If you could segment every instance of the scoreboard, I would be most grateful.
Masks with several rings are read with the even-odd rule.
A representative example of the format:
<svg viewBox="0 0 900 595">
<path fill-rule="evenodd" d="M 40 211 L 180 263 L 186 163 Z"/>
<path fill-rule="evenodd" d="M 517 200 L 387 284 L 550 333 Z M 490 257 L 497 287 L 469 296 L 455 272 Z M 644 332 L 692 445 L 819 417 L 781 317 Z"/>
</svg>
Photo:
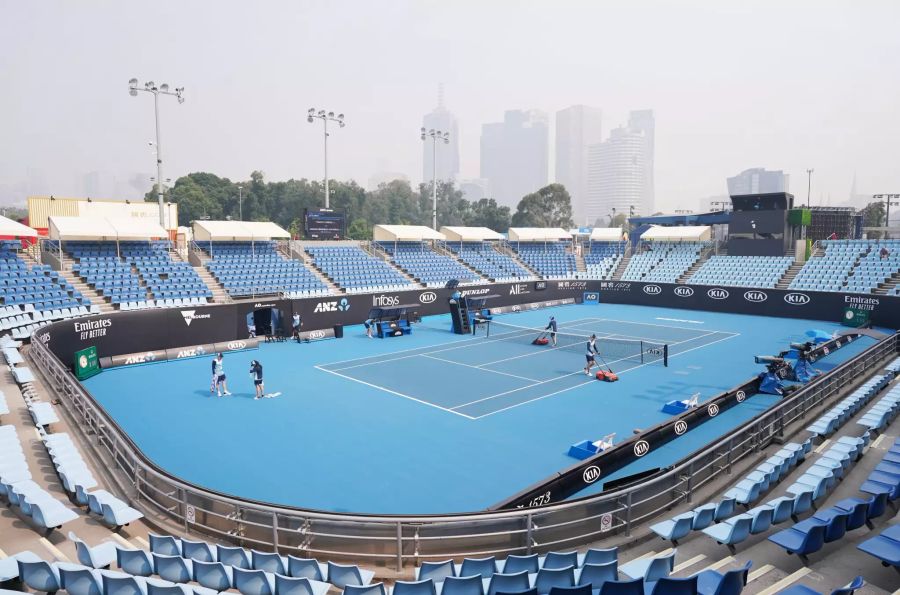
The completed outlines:
<svg viewBox="0 0 900 595">
<path fill-rule="evenodd" d="M 317 210 L 307 209 L 304 214 L 304 231 L 306 239 L 321 240 L 328 240 L 341 239 L 345 236 L 346 222 L 344 212 L 335 210 Z"/>
</svg>

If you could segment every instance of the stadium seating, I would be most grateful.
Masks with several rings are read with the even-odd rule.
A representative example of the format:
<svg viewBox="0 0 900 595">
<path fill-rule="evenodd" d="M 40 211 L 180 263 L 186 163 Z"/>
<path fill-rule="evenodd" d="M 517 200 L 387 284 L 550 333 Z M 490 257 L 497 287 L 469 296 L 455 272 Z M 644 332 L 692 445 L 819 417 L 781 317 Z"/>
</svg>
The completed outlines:
<svg viewBox="0 0 900 595">
<path fill-rule="evenodd" d="M 790 284 L 790 289 L 824 291 L 840 291 L 860 293 L 870 293 L 893 276 L 900 275 L 900 240 L 825 240 L 820 243 L 824 251 L 824 255 L 811 257 Z M 882 256 L 881 251 L 884 247 L 888 255 Z"/>
<path fill-rule="evenodd" d="M 622 278 L 623 281 L 635 281 L 673 283 L 689 269 L 699 258 L 702 251 L 710 245 L 706 242 L 671 242 L 655 241 L 653 242 L 643 242 L 631 257 Z"/>
<path fill-rule="evenodd" d="M 521 260 L 543 277 L 551 279 L 558 278 L 572 278 L 577 270 L 575 256 L 568 251 L 570 244 L 566 242 L 516 242 L 510 244 L 517 252 Z"/>
<path fill-rule="evenodd" d="M 428 287 L 443 287 L 451 279 L 455 279 L 462 283 L 468 283 L 484 281 L 482 277 L 468 268 L 452 257 L 435 252 L 426 242 L 384 242 L 379 245 L 390 255 L 395 265 Z"/>
<path fill-rule="evenodd" d="M 826 436 L 830 435 L 845 423 L 849 418 L 853 416 L 880 391 L 884 388 L 891 379 L 891 375 L 878 375 L 866 381 L 866 382 L 822 415 L 806 429 L 812 433 Z"/>
<path fill-rule="evenodd" d="M 368 291 L 392 291 L 412 288 L 416 286 L 384 260 L 371 255 L 357 245 L 326 246 L 316 245 L 309 245 L 304 248 L 314 259 L 313 265 L 332 281 L 349 293 L 356 293 Z"/>
<path fill-rule="evenodd" d="M 711 257 L 688 279 L 688 284 L 728 286 L 763 288 L 774 288 L 794 261 L 791 257 L 735 256 L 722 256 L 716 255 Z"/>
<path fill-rule="evenodd" d="M 486 277 L 494 281 L 502 282 L 533 279 L 534 275 L 525 269 L 512 258 L 496 250 L 489 242 L 464 242 L 460 243 L 446 242 L 446 248 L 458 255 L 460 260 Z"/>
<path fill-rule="evenodd" d="M 215 242 L 199 246 L 211 257 L 206 264 L 207 268 L 230 296 L 236 298 L 287 292 L 299 297 L 309 297 L 328 294 L 328 287 L 300 261 L 286 258 L 277 251 L 275 243 L 270 241 L 253 242 Z"/>
<path fill-rule="evenodd" d="M 37 324 L 46 320 L 58 320 L 86 313 L 90 302 L 69 283 L 47 265 L 30 265 L 17 254 L 21 247 L 21 242 L 14 240 L 0 240 L 0 305 L 0 332 L 24 330 L 20 333 L 15 333 L 21 338 L 26 338 Z M 30 332 L 23 332 L 27 326 Z"/>
<path fill-rule="evenodd" d="M 626 242 L 590 242 L 584 246 L 584 259 L 586 270 L 584 275 L 578 274 L 577 277 L 598 280 L 610 280 L 622 259 L 626 248 Z"/>
<path fill-rule="evenodd" d="M 888 565 L 896 567 L 900 570 L 900 525 L 894 525 L 884 530 L 880 534 L 861 543 L 857 546 L 860 550 L 879 559 L 884 565 Z"/>
</svg>

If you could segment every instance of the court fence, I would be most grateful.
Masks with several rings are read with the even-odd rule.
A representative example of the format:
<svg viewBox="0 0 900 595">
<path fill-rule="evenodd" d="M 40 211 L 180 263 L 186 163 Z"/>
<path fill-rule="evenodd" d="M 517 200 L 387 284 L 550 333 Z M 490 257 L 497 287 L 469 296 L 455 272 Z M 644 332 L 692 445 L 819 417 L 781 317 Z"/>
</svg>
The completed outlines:
<svg viewBox="0 0 900 595">
<path fill-rule="evenodd" d="M 240 499 L 187 483 L 165 472 L 148 459 L 117 424 L 41 341 L 33 341 L 28 354 L 98 457 L 105 463 L 115 487 L 150 517 L 165 517 L 181 526 L 185 534 L 195 533 L 252 548 L 333 560 L 351 560 L 371 566 L 395 566 L 398 570 L 422 560 L 530 553 L 572 548 L 597 541 L 628 542 L 636 526 L 679 504 L 693 502 L 695 491 L 728 473 L 743 459 L 761 456 L 761 451 L 773 441 L 785 439 L 785 428 L 816 414 L 817 410 L 898 352 L 898 334 L 893 334 L 821 376 L 765 412 L 694 453 L 658 475 L 631 486 L 585 498 L 540 507 L 456 515 L 384 516 L 312 511 Z M 222 473 L 241 473 L 223 460 Z M 412 486 L 388 486 L 384 489 L 416 489 Z M 283 472 L 303 472 L 300 464 Z"/>
</svg>

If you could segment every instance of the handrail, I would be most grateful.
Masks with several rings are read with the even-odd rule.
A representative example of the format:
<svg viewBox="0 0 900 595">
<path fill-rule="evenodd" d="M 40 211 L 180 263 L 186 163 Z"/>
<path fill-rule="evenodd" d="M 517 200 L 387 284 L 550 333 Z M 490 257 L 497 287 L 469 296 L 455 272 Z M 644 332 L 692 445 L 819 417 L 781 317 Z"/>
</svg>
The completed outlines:
<svg viewBox="0 0 900 595">
<path fill-rule="evenodd" d="M 519 553 L 581 545 L 611 536 L 624 543 L 638 524 L 679 503 L 690 501 L 694 492 L 715 479 L 723 470 L 730 474 L 737 461 L 757 455 L 772 440 L 784 437 L 785 428 L 800 420 L 884 360 L 897 354 L 897 334 L 887 337 L 840 366 L 824 374 L 763 413 L 643 483 L 618 490 L 535 508 L 457 514 L 408 516 L 349 514 L 293 508 L 238 498 L 198 486 L 172 476 L 151 461 L 41 341 L 34 341 L 27 354 L 85 435 L 90 446 L 104 460 L 122 490 L 132 493 L 135 506 L 164 514 L 180 524 L 186 533 L 194 531 L 237 543 L 304 555 L 396 565 L 398 569 L 421 560 Z"/>
</svg>

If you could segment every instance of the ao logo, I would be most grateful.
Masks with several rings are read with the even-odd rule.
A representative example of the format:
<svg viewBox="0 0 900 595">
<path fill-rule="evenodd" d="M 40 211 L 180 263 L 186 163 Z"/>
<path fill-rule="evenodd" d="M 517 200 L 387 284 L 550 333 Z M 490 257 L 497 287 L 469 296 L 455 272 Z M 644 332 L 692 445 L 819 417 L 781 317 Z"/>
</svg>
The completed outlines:
<svg viewBox="0 0 900 595">
<path fill-rule="evenodd" d="M 511 309 L 512 312 L 520 312 L 521 310 L 521 306 L 517 305 L 513 305 Z"/>
<path fill-rule="evenodd" d="M 845 318 L 848 320 L 850 320 L 854 318 L 854 312 L 847 310 L 849 311 L 845 312 Z"/>
<path fill-rule="evenodd" d="M 710 404 L 708 408 L 708 413 L 710 417 L 715 417 L 719 412 L 719 406 L 716 404 Z"/>
<path fill-rule="evenodd" d="M 588 293 L 584 295 L 584 300 L 587 301 L 597 301 L 599 298 L 598 294 L 594 293 Z"/>
<path fill-rule="evenodd" d="M 88 364 L 88 360 L 86 356 L 82 354 L 79 358 L 79 367 L 84 368 L 86 368 Z"/>
<path fill-rule="evenodd" d="M 729 298 L 729 293 L 727 290 L 719 288 L 713 288 L 708 290 L 707 294 L 709 298 L 720 300 Z"/>
<path fill-rule="evenodd" d="M 785 302 L 791 305 L 804 305 L 810 302 L 811 299 L 808 295 L 800 293 L 789 293 L 784 296 Z"/>
<path fill-rule="evenodd" d="M 688 428 L 687 424 L 684 420 L 680 420 L 675 423 L 674 428 L 675 433 L 680 436 L 686 432 Z"/>
<path fill-rule="evenodd" d="M 741 390 L 738 390 L 736 394 L 736 399 L 738 403 L 742 402 L 746 399 L 746 395 L 745 391 Z"/>
<path fill-rule="evenodd" d="M 768 298 L 767 293 L 760 291 L 753 290 L 745 292 L 744 296 L 745 300 L 756 303 L 760 303 L 765 302 Z"/>
<path fill-rule="evenodd" d="M 232 341 L 227 344 L 228 350 L 240 350 L 246 348 L 246 343 L 242 341 Z"/>
<path fill-rule="evenodd" d="M 676 296 L 683 297 L 689 297 L 693 295 L 695 291 L 691 288 L 686 286 L 681 286 L 675 288 L 674 292 Z"/>
<path fill-rule="evenodd" d="M 600 477 L 601 472 L 599 467 L 593 465 L 586 468 L 583 473 L 583 481 L 588 484 L 590 484 L 598 480 Z"/>
<path fill-rule="evenodd" d="M 648 442 L 644 440 L 640 440 L 635 444 L 633 449 L 634 453 L 637 457 L 641 457 L 647 454 L 650 450 L 650 446 Z"/>
<path fill-rule="evenodd" d="M 326 334 L 325 331 L 321 330 L 314 330 L 309 333 L 309 338 L 312 339 L 319 339 L 324 338 Z"/>
<path fill-rule="evenodd" d="M 657 285 L 647 285 L 642 288 L 644 292 L 649 295 L 659 295 L 662 291 L 661 287 Z"/>
<path fill-rule="evenodd" d="M 419 301 L 424 304 L 429 304 L 435 302 L 437 298 L 436 292 L 428 292 L 424 292 L 419 295 Z"/>
</svg>

